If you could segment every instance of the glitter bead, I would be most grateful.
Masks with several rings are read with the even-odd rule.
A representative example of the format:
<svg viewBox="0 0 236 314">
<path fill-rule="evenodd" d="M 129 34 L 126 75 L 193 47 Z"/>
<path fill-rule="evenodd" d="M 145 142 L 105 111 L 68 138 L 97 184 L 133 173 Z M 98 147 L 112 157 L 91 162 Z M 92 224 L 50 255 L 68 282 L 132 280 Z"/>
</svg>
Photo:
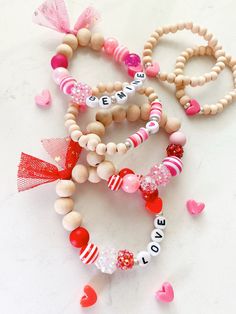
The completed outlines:
<svg viewBox="0 0 236 314">
<path fill-rule="evenodd" d="M 131 169 L 127 168 L 122 168 L 119 172 L 119 176 L 122 178 L 128 174 L 134 174 L 134 173 Z"/>
<path fill-rule="evenodd" d="M 169 182 L 171 178 L 171 174 L 167 167 L 165 165 L 161 164 L 159 165 L 157 164 L 152 167 L 150 172 L 151 172 L 153 178 L 158 186 L 166 186 Z"/>
<path fill-rule="evenodd" d="M 145 175 L 147 176 L 143 176 L 141 180 L 140 187 L 142 191 L 146 193 L 150 193 L 150 194 L 156 191 L 157 189 L 157 185 L 154 178 L 150 175 Z"/>
<path fill-rule="evenodd" d="M 72 87 L 71 94 L 72 100 L 74 103 L 81 104 L 86 104 L 86 98 L 92 95 L 92 91 L 91 87 L 86 84 L 80 82 L 76 84 L 75 85 L 73 89 Z"/>
<path fill-rule="evenodd" d="M 117 258 L 117 253 L 115 249 L 114 248 L 110 249 L 108 248 L 106 248 L 101 250 L 98 258 L 95 264 L 98 269 L 102 272 L 105 273 L 110 274 L 114 273 L 117 268 L 116 266 Z"/>
<path fill-rule="evenodd" d="M 126 193 L 133 193 L 137 191 L 139 189 L 140 185 L 140 181 L 139 177 L 134 174 L 127 174 L 127 175 L 123 177 L 122 188 Z"/>
<path fill-rule="evenodd" d="M 134 66 L 134 67 L 138 66 L 141 62 L 141 61 L 140 57 L 137 54 L 131 53 L 127 55 L 124 60 L 125 65 L 129 67 L 130 66 Z"/>
<path fill-rule="evenodd" d="M 133 268 L 134 264 L 134 257 L 133 253 L 130 252 L 126 250 L 120 250 L 118 253 L 117 262 L 116 266 L 121 269 L 124 270 L 128 270 Z"/>
<path fill-rule="evenodd" d="M 143 199 L 147 201 L 152 200 L 157 197 L 158 197 L 158 191 L 157 189 L 153 191 L 145 191 L 144 189 L 144 192 L 140 186 L 140 190 L 142 191 L 142 195 Z"/>
<path fill-rule="evenodd" d="M 168 145 L 168 146 L 166 150 L 167 154 L 167 156 L 175 156 L 179 158 L 182 158 L 183 154 L 184 151 L 182 146 L 181 145 L 172 144 Z"/>
</svg>

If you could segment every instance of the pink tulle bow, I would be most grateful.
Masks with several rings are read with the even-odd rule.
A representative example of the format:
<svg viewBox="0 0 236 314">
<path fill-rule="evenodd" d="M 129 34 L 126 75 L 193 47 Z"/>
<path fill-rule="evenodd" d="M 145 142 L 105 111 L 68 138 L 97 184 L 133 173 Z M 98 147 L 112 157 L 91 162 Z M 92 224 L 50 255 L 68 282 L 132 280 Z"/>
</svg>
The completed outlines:
<svg viewBox="0 0 236 314">
<path fill-rule="evenodd" d="M 33 20 L 36 24 L 50 28 L 59 32 L 66 33 L 71 33 L 76 34 L 80 28 L 88 28 L 92 26 L 99 17 L 99 15 L 95 9 L 91 7 L 87 7 L 78 18 L 73 29 L 70 28 L 69 16 L 66 7 L 64 0 L 47 0 L 41 4 L 35 11 L 33 16 Z"/>
</svg>

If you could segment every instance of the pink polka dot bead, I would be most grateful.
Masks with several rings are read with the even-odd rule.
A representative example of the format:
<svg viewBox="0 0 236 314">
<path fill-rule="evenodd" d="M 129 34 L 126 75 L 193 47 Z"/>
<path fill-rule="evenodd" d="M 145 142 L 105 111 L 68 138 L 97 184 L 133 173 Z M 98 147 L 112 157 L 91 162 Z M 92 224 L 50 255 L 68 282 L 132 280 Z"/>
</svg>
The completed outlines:
<svg viewBox="0 0 236 314">
<path fill-rule="evenodd" d="M 113 55 L 114 52 L 118 45 L 118 41 L 114 38 L 110 37 L 112 38 L 107 38 L 104 43 L 104 47 L 103 45 L 104 50 L 107 55 Z"/>
<path fill-rule="evenodd" d="M 182 163 L 181 159 L 177 157 L 173 156 L 169 157 L 166 157 L 163 161 L 162 163 L 167 167 L 170 172 L 172 176 L 176 176 L 180 174 L 182 171 L 183 164 Z"/>
<path fill-rule="evenodd" d="M 124 177 L 123 178 L 122 189 L 127 193 L 132 193 L 136 192 L 139 188 L 140 184 L 140 181 L 138 177 L 134 174 L 129 174 Z"/>
<path fill-rule="evenodd" d="M 56 55 L 52 57 L 51 61 L 51 65 L 53 69 L 55 69 L 59 67 L 67 68 L 68 66 L 68 60 L 66 56 L 62 54 L 56 54 Z"/>
<path fill-rule="evenodd" d="M 53 70 L 53 79 L 57 85 L 60 85 L 61 82 L 64 78 L 69 76 L 69 71 L 63 67 L 59 67 Z"/>
<path fill-rule="evenodd" d="M 186 138 L 185 134 L 180 131 L 179 131 L 172 133 L 169 138 L 170 143 L 173 144 L 184 146 L 186 143 Z"/>
</svg>

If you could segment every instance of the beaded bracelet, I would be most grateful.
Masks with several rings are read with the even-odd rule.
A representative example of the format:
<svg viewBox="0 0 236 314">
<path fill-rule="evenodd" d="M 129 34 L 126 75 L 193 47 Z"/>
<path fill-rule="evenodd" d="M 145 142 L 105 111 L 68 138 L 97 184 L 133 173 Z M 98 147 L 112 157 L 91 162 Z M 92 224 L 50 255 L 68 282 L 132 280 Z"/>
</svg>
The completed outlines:
<svg viewBox="0 0 236 314">
<path fill-rule="evenodd" d="M 234 81 L 233 84 L 234 87 L 232 91 L 228 93 L 215 104 L 207 105 L 200 106 L 196 99 L 192 99 L 187 95 L 185 93 L 185 87 L 182 85 L 176 85 L 176 96 L 180 103 L 184 108 L 186 113 L 189 115 L 201 114 L 208 115 L 208 114 L 215 115 L 215 114 L 223 111 L 225 107 L 232 103 L 236 96 L 236 60 L 230 56 L 226 56 L 225 59 L 226 59 L 225 64 L 231 69 Z M 216 59 L 216 53 L 215 49 L 208 46 L 201 46 L 191 49 L 189 49 L 181 53 L 181 56 L 185 55 L 185 62 L 183 62 L 184 66 L 189 59 L 194 56 L 200 56 L 207 55 L 212 56 Z M 221 70 L 220 66 L 215 66 L 214 69 L 218 74 Z M 180 76 L 183 73 L 184 69 L 183 67 L 179 73 Z M 178 62 L 176 62 L 176 70 L 178 67 Z"/>
<path fill-rule="evenodd" d="M 208 32 L 206 28 L 203 28 L 191 22 L 185 23 L 178 23 L 173 25 L 161 27 L 156 30 L 147 41 L 144 46 L 143 55 L 143 63 L 146 70 L 146 74 L 150 77 L 157 77 L 162 81 L 166 81 L 170 83 L 189 85 L 193 87 L 203 85 L 211 80 L 216 80 L 220 72 L 224 69 L 226 60 L 225 57 L 225 53 L 220 45 L 218 45 L 218 40 L 214 37 L 212 33 Z M 184 67 L 185 55 L 178 58 L 178 69 L 171 73 L 160 72 L 159 64 L 157 62 L 153 62 L 152 57 L 153 49 L 157 44 L 160 39 L 164 34 L 175 33 L 184 30 L 190 30 L 192 33 L 197 34 L 205 39 L 210 47 L 214 47 L 216 59 L 216 64 L 210 72 L 198 77 L 191 77 L 184 75 L 178 76 L 183 72 L 179 70 Z M 217 70 L 216 72 L 215 66 L 217 66 Z"/>
</svg>

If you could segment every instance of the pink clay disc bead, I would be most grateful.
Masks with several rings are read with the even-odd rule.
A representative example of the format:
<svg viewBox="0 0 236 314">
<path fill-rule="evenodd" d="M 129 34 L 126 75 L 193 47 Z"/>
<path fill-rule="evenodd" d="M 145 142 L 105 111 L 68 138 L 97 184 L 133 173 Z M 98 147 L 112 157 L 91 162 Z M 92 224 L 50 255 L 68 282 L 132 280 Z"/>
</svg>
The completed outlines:
<svg viewBox="0 0 236 314">
<path fill-rule="evenodd" d="M 118 41 L 114 38 L 110 37 L 112 38 L 107 38 L 104 43 L 104 50 L 107 55 L 112 55 L 115 49 L 118 45 Z"/>
<path fill-rule="evenodd" d="M 68 76 L 69 76 L 69 71 L 66 69 L 62 67 L 59 67 L 53 70 L 53 72 L 52 77 L 53 75 L 53 79 L 57 85 L 61 85 L 60 84 L 62 80 L 63 79 Z"/>
<path fill-rule="evenodd" d="M 169 138 L 170 143 L 173 144 L 184 146 L 186 143 L 186 138 L 185 134 L 180 131 L 179 131 L 172 133 Z"/>
<path fill-rule="evenodd" d="M 126 192 L 128 193 L 132 193 L 136 192 L 139 188 L 140 184 L 140 181 L 138 177 L 134 174 L 127 174 L 127 175 L 123 177 L 122 189 Z"/>
<path fill-rule="evenodd" d="M 53 69 L 55 69 L 59 67 L 67 68 L 68 66 L 68 60 L 66 56 L 61 54 L 57 54 L 53 56 L 51 60 L 51 65 Z"/>
</svg>

